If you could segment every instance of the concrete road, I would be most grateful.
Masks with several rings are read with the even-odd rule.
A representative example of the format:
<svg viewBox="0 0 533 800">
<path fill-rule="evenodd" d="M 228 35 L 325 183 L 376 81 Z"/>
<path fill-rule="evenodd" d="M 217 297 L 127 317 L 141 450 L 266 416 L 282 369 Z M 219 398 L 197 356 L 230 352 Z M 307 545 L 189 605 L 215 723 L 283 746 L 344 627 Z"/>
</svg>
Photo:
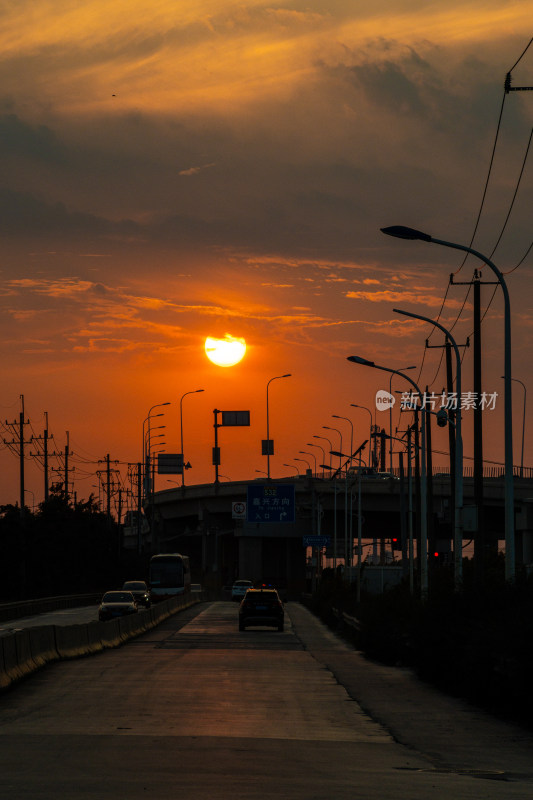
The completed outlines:
<svg viewBox="0 0 533 800">
<path fill-rule="evenodd" d="M 281 798 L 285 800 L 412 800 L 525 798 L 533 795 L 533 737 L 424 687 L 409 672 L 372 665 L 328 630 L 300 605 L 288 603 L 285 633 L 264 629 L 237 630 L 237 606 L 228 601 L 198 605 L 165 621 L 159 627 L 119 648 L 89 658 L 50 665 L 0 697 L 0 797 L 28 800 L 145 798 L 198 797 L 222 800 Z"/>
<path fill-rule="evenodd" d="M 10 632 L 14 630 L 50 625 L 64 626 L 90 622 L 98 620 L 98 612 L 99 604 L 95 604 L 88 606 L 81 606 L 65 609 L 59 609 L 50 612 L 4 621 L 0 623 L 0 634 Z"/>
</svg>

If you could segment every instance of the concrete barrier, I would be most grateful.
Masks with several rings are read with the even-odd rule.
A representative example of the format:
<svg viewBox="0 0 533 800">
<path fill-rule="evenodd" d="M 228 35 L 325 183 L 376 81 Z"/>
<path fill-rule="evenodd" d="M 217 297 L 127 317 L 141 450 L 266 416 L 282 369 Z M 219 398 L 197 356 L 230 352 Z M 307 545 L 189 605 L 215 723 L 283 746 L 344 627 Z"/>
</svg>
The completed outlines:
<svg viewBox="0 0 533 800">
<path fill-rule="evenodd" d="M 88 630 L 87 632 L 88 624 L 78 624 L 66 626 L 55 626 L 56 649 L 60 658 L 73 658 L 89 654 L 91 651 L 89 645 Z"/>
<path fill-rule="evenodd" d="M 197 593 L 190 595 L 177 597 L 155 604 L 150 608 L 129 616 L 122 617 L 106 622 L 93 621 L 88 623 L 63 626 L 50 625 L 19 630 L 13 630 L 0 636 L 0 690 L 4 689 L 48 663 L 61 659 L 70 659 L 95 654 L 104 650 L 119 646 L 125 642 L 155 627 L 163 621 L 179 611 L 209 599 L 207 593 Z"/>
<path fill-rule="evenodd" d="M 55 627 L 51 625 L 27 629 L 29 634 L 30 642 L 30 647 L 33 661 L 38 668 L 49 662 L 59 658 L 56 646 L 55 633 Z"/>
<path fill-rule="evenodd" d="M 3 666 L 4 670 L 0 684 L 4 687 L 8 686 L 13 682 L 23 677 L 24 673 L 19 666 L 18 661 L 16 635 L 14 632 L 1 638 L 3 654 Z"/>
<path fill-rule="evenodd" d="M 11 682 L 7 674 L 5 661 L 4 656 L 4 636 L 0 636 L 0 691 L 8 687 Z"/>
</svg>

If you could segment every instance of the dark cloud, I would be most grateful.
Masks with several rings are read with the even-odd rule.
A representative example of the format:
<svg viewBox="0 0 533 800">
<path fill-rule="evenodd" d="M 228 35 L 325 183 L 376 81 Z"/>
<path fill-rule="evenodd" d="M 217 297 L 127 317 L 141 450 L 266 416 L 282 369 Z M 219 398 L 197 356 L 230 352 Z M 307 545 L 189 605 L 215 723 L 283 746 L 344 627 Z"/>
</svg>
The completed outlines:
<svg viewBox="0 0 533 800">
<path fill-rule="evenodd" d="M 427 106 L 423 99 L 419 88 L 414 81 L 410 79 L 401 65 L 390 61 L 386 61 L 378 64 L 366 64 L 352 67 L 351 72 L 371 103 L 383 106 L 393 113 L 423 115 L 427 114 Z"/>
<path fill-rule="evenodd" d="M 32 126 L 13 113 L 0 115 L 0 152 L 2 157 L 22 156 L 31 160 L 41 160 L 57 164 L 65 161 L 66 149 L 54 132 L 48 127 L 44 125 Z"/>
<path fill-rule="evenodd" d="M 62 202 L 50 203 L 44 199 L 27 192 L 21 192 L 0 188 L 0 230 L 7 236 L 21 236 L 31 238 L 35 236 L 64 235 L 65 237 L 90 234 L 99 237 L 116 234 L 133 235 L 139 232 L 139 226 L 130 221 L 112 222 L 96 215 L 69 210 Z"/>
</svg>

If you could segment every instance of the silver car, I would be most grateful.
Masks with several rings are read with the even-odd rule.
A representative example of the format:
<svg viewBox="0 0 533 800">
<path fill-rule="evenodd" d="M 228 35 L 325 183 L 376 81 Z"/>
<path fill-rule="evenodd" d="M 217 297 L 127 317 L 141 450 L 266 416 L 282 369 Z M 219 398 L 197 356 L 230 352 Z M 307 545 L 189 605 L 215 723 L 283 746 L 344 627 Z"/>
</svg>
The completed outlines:
<svg viewBox="0 0 533 800">
<path fill-rule="evenodd" d="M 253 582 L 249 580 L 238 580 L 233 583 L 231 594 L 231 599 L 239 602 L 242 600 L 248 589 L 253 588 Z"/>
</svg>

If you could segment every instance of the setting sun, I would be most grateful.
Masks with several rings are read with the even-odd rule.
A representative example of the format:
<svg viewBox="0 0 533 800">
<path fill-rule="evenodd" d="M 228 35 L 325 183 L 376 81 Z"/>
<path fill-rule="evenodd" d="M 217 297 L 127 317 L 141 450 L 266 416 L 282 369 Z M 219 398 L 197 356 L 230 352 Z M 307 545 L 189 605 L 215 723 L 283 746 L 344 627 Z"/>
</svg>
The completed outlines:
<svg viewBox="0 0 533 800">
<path fill-rule="evenodd" d="M 244 356 L 246 351 L 246 343 L 244 339 L 233 337 L 227 333 L 223 339 L 218 339 L 207 337 L 205 341 L 205 352 L 210 361 L 219 366 L 227 367 L 232 366 L 240 362 Z"/>
</svg>

